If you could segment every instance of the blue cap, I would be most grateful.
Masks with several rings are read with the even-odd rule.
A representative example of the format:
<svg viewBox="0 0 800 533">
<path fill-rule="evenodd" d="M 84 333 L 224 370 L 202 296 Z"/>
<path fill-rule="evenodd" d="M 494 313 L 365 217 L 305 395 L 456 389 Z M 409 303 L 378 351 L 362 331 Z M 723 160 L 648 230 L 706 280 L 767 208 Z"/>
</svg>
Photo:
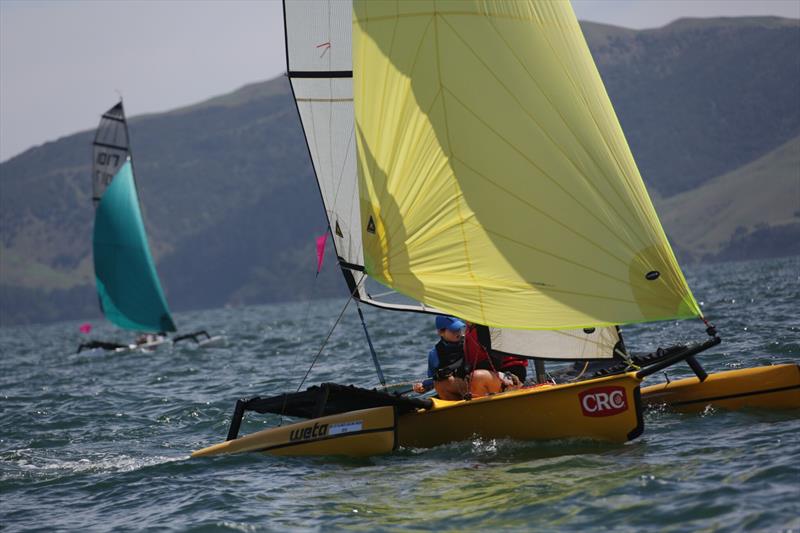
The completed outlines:
<svg viewBox="0 0 800 533">
<path fill-rule="evenodd" d="M 454 317 L 448 316 L 440 316 L 442 315 L 436 317 L 435 322 L 437 330 L 445 329 L 453 331 L 459 331 L 465 328 L 466 324 L 460 320 Z"/>
</svg>

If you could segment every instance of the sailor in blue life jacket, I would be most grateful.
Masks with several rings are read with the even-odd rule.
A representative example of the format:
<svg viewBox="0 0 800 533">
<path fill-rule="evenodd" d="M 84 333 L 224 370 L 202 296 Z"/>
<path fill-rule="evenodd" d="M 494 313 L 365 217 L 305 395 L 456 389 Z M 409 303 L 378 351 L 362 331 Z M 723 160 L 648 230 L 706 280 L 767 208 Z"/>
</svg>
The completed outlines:
<svg viewBox="0 0 800 533">
<path fill-rule="evenodd" d="M 413 389 L 419 393 L 435 388 L 440 398 L 446 400 L 458 400 L 483 396 L 517 387 L 518 383 L 513 382 L 497 373 L 482 369 L 476 370 L 471 369 L 467 362 L 464 351 L 464 331 L 466 324 L 455 317 L 437 316 L 435 320 L 437 331 L 441 338 L 428 354 L 428 379 L 420 383 L 415 383 Z"/>
</svg>

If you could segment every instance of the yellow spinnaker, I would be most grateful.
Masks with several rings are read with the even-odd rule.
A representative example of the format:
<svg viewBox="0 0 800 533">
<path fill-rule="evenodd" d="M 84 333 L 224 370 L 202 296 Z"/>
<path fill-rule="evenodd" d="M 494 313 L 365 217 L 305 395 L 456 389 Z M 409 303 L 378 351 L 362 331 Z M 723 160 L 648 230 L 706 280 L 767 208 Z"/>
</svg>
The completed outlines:
<svg viewBox="0 0 800 533">
<path fill-rule="evenodd" d="M 358 168 L 365 266 L 369 275 L 403 294 L 467 320 L 496 327 L 532 329 L 558 329 L 693 317 L 701 314 L 668 243 L 580 29 L 568 1 L 354 1 L 353 69 Z"/>
</svg>

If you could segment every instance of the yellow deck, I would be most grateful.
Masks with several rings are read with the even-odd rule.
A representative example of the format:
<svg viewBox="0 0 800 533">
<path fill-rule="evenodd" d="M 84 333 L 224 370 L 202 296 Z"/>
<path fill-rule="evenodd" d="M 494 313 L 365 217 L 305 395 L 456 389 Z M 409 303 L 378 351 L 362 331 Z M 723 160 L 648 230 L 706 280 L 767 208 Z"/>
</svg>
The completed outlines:
<svg viewBox="0 0 800 533">
<path fill-rule="evenodd" d="M 800 409 L 800 366 L 792 363 L 788 364 L 741 369 L 711 374 L 701 383 L 697 377 L 687 378 L 645 387 L 641 391 L 643 401 L 647 404 L 666 404 L 677 411 L 690 412 L 702 411 L 708 404 L 720 408 L 734 410 L 750 407 L 780 409 Z"/>
</svg>

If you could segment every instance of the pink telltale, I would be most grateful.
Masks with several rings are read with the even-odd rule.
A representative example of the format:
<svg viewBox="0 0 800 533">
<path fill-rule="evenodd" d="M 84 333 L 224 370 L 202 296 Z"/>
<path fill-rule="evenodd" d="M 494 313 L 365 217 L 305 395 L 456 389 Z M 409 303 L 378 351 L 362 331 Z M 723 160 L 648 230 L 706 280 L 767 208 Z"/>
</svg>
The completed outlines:
<svg viewBox="0 0 800 533">
<path fill-rule="evenodd" d="M 316 238 L 317 265 L 317 275 L 320 271 L 323 263 L 324 254 L 326 243 L 328 236 L 328 232 Z"/>
</svg>

